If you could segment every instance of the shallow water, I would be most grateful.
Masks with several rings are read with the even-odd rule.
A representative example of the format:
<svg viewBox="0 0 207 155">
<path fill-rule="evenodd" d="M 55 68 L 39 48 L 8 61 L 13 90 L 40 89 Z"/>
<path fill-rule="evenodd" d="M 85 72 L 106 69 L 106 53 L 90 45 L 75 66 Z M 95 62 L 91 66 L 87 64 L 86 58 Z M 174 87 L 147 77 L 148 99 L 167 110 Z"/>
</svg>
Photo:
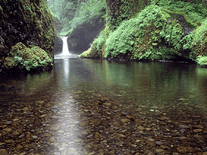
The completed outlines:
<svg viewBox="0 0 207 155">
<path fill-rule="evenodd" d="M 74 154 L 145 154 L 153 153 L 158 154 L 173 154 L 202 153 L 207 150 L 206 144 L 207 132 L 206 120 L 207 104 L 207 69 L 198 67 L 194 64 L 178 63 L 171 62 L 167 63 L 161 62 L 111 62 L 104 60 L 96 60 L 82 59 L 75 57 L 60 57 L 56 56 L 54 69 L 49 72 L 16 76 L 4 79 L 0 83 L 0 154 L 47 154 L 63 154 L 67 155 Z"/>
</svg>

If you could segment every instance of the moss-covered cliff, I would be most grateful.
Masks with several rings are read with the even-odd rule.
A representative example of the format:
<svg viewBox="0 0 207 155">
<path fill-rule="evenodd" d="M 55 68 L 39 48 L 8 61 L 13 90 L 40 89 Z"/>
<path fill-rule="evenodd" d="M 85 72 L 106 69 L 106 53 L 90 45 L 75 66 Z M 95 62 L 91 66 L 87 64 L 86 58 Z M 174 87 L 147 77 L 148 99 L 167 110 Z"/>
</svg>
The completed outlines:
<svg viewBox="0 0 207 155">
<path fill-rule="evenodd" d="M 80 57 L 112 58 L 125 59 L 147 60 L 168 59 L 186 59 L 195 61 L 201 65 L 205 64 L 204 60 L 207 55 L 206 50 L 206 35 L 207 27 L 205 27 L 207 15 L 207 3 L 204 1 L 200 1 L 192 0 L 187 2 L 175 0 L 166 1 L 158 0 L 152 0 L 150 4 L 143 0 L 136 1 L 132 0 L 122 1 L 124 0 L 107 0 L 107 20 L 105 30 L 100 33 L 99 37 L 95 39 L 90 49 L 81 54 Z"/>
<path fill-rule="evenodd" d="M 24 53 L 21 49 L 12 52 L 11 49 L 18 43 L 25 44 L 26 48 L 30 48 L 37 49 L 37 47 L 42 49 L 40 53 L 44 53 L 48 55 L 49 60 L 48 65 L 51 65 L 51 61 L 54 55 L 54 43 L 55 37 L 53 23 L 53 18 L 51 14 L 46 5 L 44 0 L 1 0 L 0 3 L 0 67 L 4 69 L 7 68 L 12 68 L 12 66 L 7 66 L 10 64 L 5 64 L 10 60 L 14 61 L 14 57 L 22 55 Z M 45 56 L 39 55 L 40 59 Z M 27 57 L 30 62 L 32 58 Z M 18 55 L 17 52 L 22 53 L 22 54 Z M 18 63 L 18 66 L 22 64 Z M 21 66 L 17 68 L 23 68 Z M 4 60 L 7 59 L 7 61 Z"/>
</svg>

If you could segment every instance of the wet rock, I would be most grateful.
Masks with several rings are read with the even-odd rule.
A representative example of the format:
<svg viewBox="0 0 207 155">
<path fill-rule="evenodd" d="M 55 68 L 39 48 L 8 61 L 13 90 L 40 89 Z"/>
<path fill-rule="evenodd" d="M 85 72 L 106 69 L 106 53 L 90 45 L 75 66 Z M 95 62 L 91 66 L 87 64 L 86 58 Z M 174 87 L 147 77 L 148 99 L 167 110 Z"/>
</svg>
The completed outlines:
<svg viewBox="0 0 207 155">
<path fill-rule="evenodd" d="M 85 147 L 85 148 L 90 149 L 92 148 L 92 145 L 91 144 L 87 144 Z"/>
<path fill-rule="evenodd" d="M 7 125 L 11 124 L 11 121 L 6 121 L 5 124 Z"/>
<path fill-rule="evenodd" d="M 24 147 L 22 145 L 18 144 L 16 148 L 18 150 L 22 149 Z"/>
<path fill-rule="evenodd" d="M 159 117 L 161 118 L 157 118 L 162 121 L 167 120 L 169 120 L 169 118 L 165 117 Z"/>
<path fill-rule="evenodd" d="M 188 153 L 193 152 L 193 148 L 192 147 L 188 147 L 180 146 L 178 148 L 177 146 L 177 151 L 180 153 Z"/>
<path fill-rule="evenodd" d="M 55 138 L 54 137 L 50 137 L 49 141 L 51 142 L 51 143 L 55 141 Z"/>
<path fill-rule="evenodd" d="M 163 145 L 163 142 L 159 141 L 154 142 L 158 145 Z"/>
<path fill-rule="evenodd" d="M 46 137 L 50 137 L 52 135 L 48 133 L 44 133 L 43 136 Z"/>
<path fill-rule="evenodd" d="M 189 124 L 191 122 L 189 121 L 181 121 L 179 122 Z"/>
<path fill-rule="evenodd" d="M 32 136 L 33 139 L 37 139 L 38 137 L 35 135 Z"/>
<path fill-rule="evenodd" d="M 48 108 L 52 106 L 50 105 L 52 104 L 48 103 L 44 106 Z"/>
<path fill-rule="evenodd" d="M 155 150 L 157 153 L 161 153 L 166 151 L 162 149 L 161 149 L 157 149 Z"/>
<path fill-rule="evenodd" d="M 10 128 L 5 128 L 4 127 L 3 131 L 9 132 L 13 130 Z"/>
<path fill-rule="evenodd" d="M 129 113 L 127 112 L 122 112 L 120 113 L 124 116 L 129 115 Z"/>
<path fill-rule="evenodd" d="M 181 128 L 186 129 L 191 128 L 187 125 L 184 125 L 182 124 L 178 126 Z"/>
<path fill-rule="evenodd" d="M 113 106 L 112 108 L 113 110 L 117 110 L 119 108 L 117 106 Z"/>
<path fill-rule="evenodd" d="M 35 101 L 35 103 L 39 104 L 43 104 L 45 102 L 43 101 Z"/>
<path fill-rule="evenodd" d="M 146 154 L 149 155 L 156 155 L 151 151 L 150 151 Z"/>
<path fill-rule="evenodd" d="M 124 138 L 126 137 L 126 135 L 120 134 L 118 134 L 119 137 Z"/>
<path fill-rule="evenodd" d="M 108 102 L 104 103 L 103 104 L 103 105 L 110 106 L 112 104 L 110 103 L 106 103 Z"/>
<path fill-rule="evenodd" d="M 192 125 L 192 127 L 200 129 L 203 129 L 203 126 L 199 125 Z"/>
<path fill-rule="evenodd" d="M 60 128 L 60 126 L 55 124 L 53 125 L 52 125 L 50 129 L 53 130 L 59 130 Z"/>
<path fill-rule="evenodd" d="M 0 155 L 9 155 L 6 149 L 0 149 Z"/>
<path fill-rule="evenodd" d="M 140 126 L 137 128 L 141 131 L 144 131 L 146 129 L 142 126 Z"/>
<path fill-rule="evenodd" d="M 13 139 L 9 139 L 4 141 L 6 142 L 4 143 L 12 143 L 13 141 Z"/>
<path fill-rule="evenodd" d="M 26 111 L 30 109 L 28 107 L 24 107 L 22 110 L 22 111 Z"/>
<path fill-rule="evenodd" d="M 193 130 L 193 132 L 198 133 L 198 132 L 202 132 L 204 130 L 200 129 L 197 129 Z"/>
<path fill-rule="evenodd" d="M 17 136 L 20 134 L 18 130 L 15 130 L 12 134 L 12 135 Z"/>
<path fill-rule="evenodd" d="M 123 123 L 130 122 L 130 120 L 128 119 L 121 119 L 121 120 Z"/>
</svg>

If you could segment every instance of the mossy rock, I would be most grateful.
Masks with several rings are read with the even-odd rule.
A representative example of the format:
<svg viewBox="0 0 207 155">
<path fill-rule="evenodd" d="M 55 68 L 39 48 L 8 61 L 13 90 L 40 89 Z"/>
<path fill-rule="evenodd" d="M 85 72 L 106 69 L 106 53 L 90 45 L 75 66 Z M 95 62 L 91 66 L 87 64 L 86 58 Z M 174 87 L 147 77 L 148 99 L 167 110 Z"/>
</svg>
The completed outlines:
<svg viewBox="0 0 207 155">
<path fill-rule="evenodd" d="M 53 64 L 53 59 L 51 58 L 50 57 L 47 52 L 44 51 L 44 50 L 37 46 L 34 46 L 30 48 L 26 47 L 23 43 L 19 42 L 14 46 L 12 48 L 10 54 L 11 52 L 11 56 L 6 58 L 4 62 L 4 68 L 8 69 L 6 70 L 19 69 L 23 71 L 33 71 L 39 69 L 43 69 L 47 67 L 51 67 Z"/>
<path fill-rule="evenodd" d="M 194 32 L 193 37 L 192 47 L 193 51 L 191 54 L 191 58 L 193 59 L 197 59 L 195 58 L 200 55 L 200 56 L 207 55 L 207 17 L 206 19 L 202 24 L 202 25 L 197 28 Z"/>
<path fill-rule="evenodd" d="M 182 56 L 183 47 L 186 43 L 186 39 L 184 36 L 183 29 L 179 21 L 166 12 L 160 7 L 156 5 L 150 5 L 140 12 L 136 17 L 126 21 L 123 21 L 121 25 L 110 35 L 106 41 L 106 49 L 107 53 L 103 56 L 105 57 L 133 59 L 148 59 L 152 60 L 159 59 L 173 59 Z"/>
<path fill-rule="evenodd" d="M 79 55 L 79 57 L 86 58 L 102 58 L 102 55 L 106 54 L 105 53 L 105 42 L 107 38 L 108 34 L 108 31 L 106 29 L 105 27 L 105 29 L 101 31 L 98 37 L 98 38 L 95 39 L 92 44 L 90 48 L 82 53 L 82 54 Z"/>
<path fill-rule="evenodd" d="M 101 56 L 97 49 L 96 50 L 96 45 L 91 45 L 91 46 L 88 50 L 84 51 L 80 56 L 79 54 L 79 57 L 86 58 L 101 58 Z"/>
<path fill-rule="evenodd" d="M 190 58 L 198 63 L 198 65 L 203 66 L 207 66 L 207 19 L 194 31 L 193 35 L 192 50 L 192 52 L 190 54 Z"/>
<path fill-rule="evenodd" d="M 188 60 L 193 59 L 194 61 L 198 61 L 197 56 L 201 55 L 202 56 L 206 55 L 206 31 L 204 30 L 207 26 L 205 25 L 206 21 L 204 21 L 207 16 L 207 10 L 204 3 L 198 4 L 197 1 L 192 3 L 180 1 L 166 1 L 158 0 L 153 2 L 143 10 L 133 15 L 131 19 L 127 20 L 127 19 L 119 23 L 114 31 L 111 27 L 111 21 L 107 21 L 105 28 L 106 31 L 105 36 L 99 35 L 98 38 L 93 41 L 92 47 L 81 55 L 83 57 L 97 57 L 112 58 L 147 60 L 166 59 L 184 60 Z M 199 59 L 199 62 L 203 61 L 203 59 Z M 109 10 L 114 11 L 112 7 Z M 109 16 L 111 14 L 106 14 Z M 201 25 L 202 21 L 204 23 Z M 202 33 L 201 35 L 198 33 Z"/>
<path fill-rule="evenodd" d="M 203 56 L 198 56 L 196 60 L 197 64 L 202 67 L 207 67 L 207 55 Z"/>
<path fill-rule="evenodd" d="M 0 2 L 0 35 L 0 69 L 4 61 L 5 57 L 10 56 L 10 52 L 12 47 L 19 42 L 21 42 L 28 47 L 37 46 L 41 48 L 46 52 L 52 57 L 54 56 L 54 46 L 55 36 L 53 22 L 53 17 L 48 8 L 44 0 L 37 0 L 33 1 L 27 0 L 19 0 L 15 1 L 11 0 L 4 0 Z"/>
</svg>

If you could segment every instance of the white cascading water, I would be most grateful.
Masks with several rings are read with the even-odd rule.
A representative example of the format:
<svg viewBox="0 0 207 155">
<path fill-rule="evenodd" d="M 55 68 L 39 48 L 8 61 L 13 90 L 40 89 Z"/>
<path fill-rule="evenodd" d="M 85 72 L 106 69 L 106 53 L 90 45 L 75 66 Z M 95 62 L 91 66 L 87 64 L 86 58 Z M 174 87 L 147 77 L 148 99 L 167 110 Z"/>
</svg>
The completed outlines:
<svg viewBox="0 0 207 155">
<path fill-rule="evenodd" d="M 67 41 L 68 36 L 61 36 L 61 38 L 63 42 L 62 52 L 61 55 L 70 55 Z"/>
</svg>

